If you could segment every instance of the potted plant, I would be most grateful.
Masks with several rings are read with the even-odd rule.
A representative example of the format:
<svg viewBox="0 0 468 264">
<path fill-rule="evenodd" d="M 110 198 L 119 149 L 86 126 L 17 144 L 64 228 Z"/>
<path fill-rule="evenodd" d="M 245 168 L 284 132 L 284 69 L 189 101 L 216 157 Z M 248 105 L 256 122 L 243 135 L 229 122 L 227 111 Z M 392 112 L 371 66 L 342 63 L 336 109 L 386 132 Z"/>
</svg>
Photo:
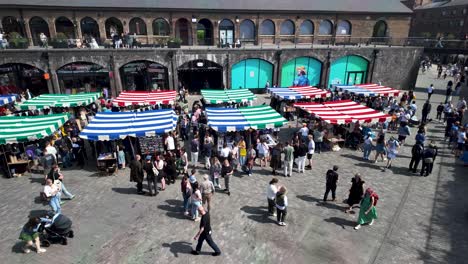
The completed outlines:
<svg viewBox="0 0 468 264">
<path fill-rule="evenodd" d="M 29 42 L 28 44 L 28 39 L 22 36 L 17 32 L 12 32 L 8 34 L 9 36 L 8 40 L 9 42 L 9 48 L 14 49 L 24 49 L 28 48 Z"/>
<path fill-rule="evenodd" d="M 166 39 L 164 38 L 158 38 L 156 42 L 157 42 L 157 43 L 156 47 L 160 47 L 162 48 L 166 46 Z"/>
<path fill-rule="evenodd" d="M 56 35 L 56 37 L 52 39 L 51 44 L 53 47 L 54 48 L 68 48 L 68 38 L 64 33 L 60 32 L 59 31 Z"/>
<path fill-rule="evenodd" d="M 170 38 L 167 43 L 168 48 L 180 48 L 182 43 L 182 40 L 179 38 Z"/>
</svg>

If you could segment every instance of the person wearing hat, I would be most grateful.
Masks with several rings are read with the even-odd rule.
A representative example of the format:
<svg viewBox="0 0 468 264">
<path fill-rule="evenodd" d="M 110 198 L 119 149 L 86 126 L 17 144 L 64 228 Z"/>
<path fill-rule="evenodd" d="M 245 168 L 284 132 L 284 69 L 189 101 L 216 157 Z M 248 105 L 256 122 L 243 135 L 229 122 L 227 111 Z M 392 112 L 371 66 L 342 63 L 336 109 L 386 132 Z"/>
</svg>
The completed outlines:
<svg viewBox="0 0 468 264">
<path fill-rule="evenodd" d="M 435 146 L 433 142 L 429 143 L 429 147 L 424 150 L 423 155 L 423 159 L 422 157 L 423 162 L 420 174 L 420 176 L 428 177 L 427 176 L 432 173 L 433 165 L 436 157 L 438 153 L 437 147 Z"/>
<path fill-rule="evenodd" d="M 336 192 L 337 184 L 339 177 L 337 171 L 339 167 L 336 165 L 334 165 L 332 170 L 328 170 L 326 174 L 326 190 L 324 195 L 323 200 L 325 203 L 327 201 L 328 195 L 331 190 L 332 193 L 332 201 L 335 201 L 336 199 Z"/>
</svg>

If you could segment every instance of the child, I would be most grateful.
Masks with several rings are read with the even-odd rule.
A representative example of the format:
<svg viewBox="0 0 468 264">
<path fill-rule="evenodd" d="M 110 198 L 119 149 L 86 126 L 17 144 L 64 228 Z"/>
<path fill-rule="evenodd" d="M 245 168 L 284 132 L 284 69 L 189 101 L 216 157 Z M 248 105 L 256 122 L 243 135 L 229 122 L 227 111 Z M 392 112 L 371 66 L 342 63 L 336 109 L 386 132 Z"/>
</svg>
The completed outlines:
<svg viewBox="0 0 468 264">
<path fill-rule="evenodd" d="M 286 195 L 287 191 L 285 187 L 281 186 L 276 194 L 276 201 L 277 217 L 277 221 L 278 225 L 282 226 L 286 226 L 285 219 L 287 212 L 288 201 Z"/>
</svg>

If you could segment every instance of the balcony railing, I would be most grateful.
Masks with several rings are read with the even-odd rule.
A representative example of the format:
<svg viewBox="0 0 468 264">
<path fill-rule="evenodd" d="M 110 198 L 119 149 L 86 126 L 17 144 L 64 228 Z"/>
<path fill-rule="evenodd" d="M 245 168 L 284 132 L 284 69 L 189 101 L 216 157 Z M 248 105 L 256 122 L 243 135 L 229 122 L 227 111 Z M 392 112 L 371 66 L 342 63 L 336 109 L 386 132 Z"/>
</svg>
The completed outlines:
<svg viewBox="0 0 468 264">
<path fill-rule="evenodd" d="M 183 46 L 183 48 L 192 49 L 214 48 L 227 49 L 231 48 L 252 49 L 291 48 L 337 47 L 343 47 L 352 46 L 357 47 L 412 46 L 429 48 L 450 49 L 468 49 L 468 40 L 445 40 L 425 38 L 404 38 L 374 37 L 364 38 L 345 35 L 331 36 L 333 35 L 311 35 L 295 37 L 293 36 L 275 36 L 259 36 L 255 39 L 240 39 L 241 45 L 220 45 L 220 39 L 199 39 L 197 46 Z M 91 45 L 78 39 L 56 40 L 49 40 L 48 43 L 42 43 L 36 39 L 33 41 L 26 38 L 18 39 L 6 39 L 0 40 L 0 50 L 13 49 L 31 49 L 35 48 L 44 49 L 58 48 L 65 49 L 103 49 L 116 48 L 115 42 L 110 39 L 97 39 L 97 45 Z M 120 48 L 166 48 L 170 36 L 137 36 L 136 41 L 133 45 L 124 45 L 121 43 Z M 30 45 L 30 43 L 36 43 L 36 45 Z"/>
</svg>

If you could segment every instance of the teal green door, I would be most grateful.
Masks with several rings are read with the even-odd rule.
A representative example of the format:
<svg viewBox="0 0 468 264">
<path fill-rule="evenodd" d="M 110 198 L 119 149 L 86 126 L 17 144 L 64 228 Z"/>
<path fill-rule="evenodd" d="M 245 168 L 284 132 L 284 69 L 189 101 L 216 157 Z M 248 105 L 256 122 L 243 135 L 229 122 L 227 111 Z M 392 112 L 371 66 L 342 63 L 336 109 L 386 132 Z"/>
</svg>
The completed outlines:
<svg viewBox="0 0 468 264">
<path fill-rule="evenodd" d="M 310 57 L 298 57 L 291 60 L 282 65 L 281 74 L 281 87 L 286 87 L 295 86 L 295 81 L 297 77 L 298 79 L 298 74 L 299 70 L 303 69 L 309 82 L 309 85 L 314 86 L 318 85 L 320 82 L 322 67 L 322 62 L 314 58 Z"/>
<path fill-rule="evenodd" d="M 273 71 L 273 65 L 267 61 L 260 59 L 248 59 L 240 61 L 232 66 L 231 75 L 231 89 L 247 88 L 249 89 L 264 88 L 267 81 L 272 83 Z"/>
<path fill-rule="evenodd" d="M 351 78 L 352 84 L 357 84 L 356 82 L 362 83 L 365 82 L 366 76 L 368 69 L 368 61 L 362 57 L 354 55 L 350 55 L 348 56 L 342 57 L 332 62 L 330 69 L 330 73 L 328 83 L 329 87 L 336 84 L 349 84 Z"/>
<path fill-rule="evenodd" d="M 365 72 L 361 71 L 362 72 L 348 72 L 347 83 L 345 84 L 350 85 L 355 85 L 364 83 L 364 80 Z"/>
</svg>

